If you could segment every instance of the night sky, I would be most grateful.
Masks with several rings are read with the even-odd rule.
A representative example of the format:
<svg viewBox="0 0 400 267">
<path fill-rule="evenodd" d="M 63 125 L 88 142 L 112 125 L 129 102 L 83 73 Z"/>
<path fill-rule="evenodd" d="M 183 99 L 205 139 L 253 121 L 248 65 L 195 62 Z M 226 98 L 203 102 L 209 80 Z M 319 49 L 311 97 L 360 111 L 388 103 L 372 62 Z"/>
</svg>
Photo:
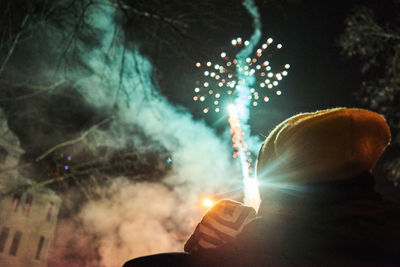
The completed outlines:
<svg viewBox="0 0 400 267">
<path fill-rule="evenodd" d="M 25 6 L 22 2 L 8 0 L 0 3 L 4 25 L 0 32 L 0 59 L 9 58 L 0 74 L 0 107 L 4 137 L 0 146 L 0 169 L 11 176 L 0 176 L 0 189 L 9 194 L 26 188 L 25 182 L 50 189 L 63 200 L 48 261 L 52 266 L 119 266 L 129 258 L 164 251 L 182 251 L 183 245 L 206 209 L 201 203 L 206 197 L 215 200 L 227 198 L 243 201 L 243 173 L 232 146 L 227 110 L 205 114 L 201 103 L 193 101 L 195 83 L 204 79 L 203 71 L 195 67 L 195 62 L 217 61 L 221 53 L 232 51 L 231 41 L 239 36 L 246 41 L 253 33 L 252 19 L 242 5 L 243 0 L 186 0 L 156 1 L 116 0 L 93 2 L 85 0 L 59 1 L 33 1 Z M 378 26 L 397 19 L 393 2 L 389 0 L 378 1 L 344 0 L 333 1 L 281 0 L 256 1 L 262 22 L 262 43 L 272 36 L 275 45 L 282 42 L 283 48 L 271 54 L 271 65 L 290 64 L 289 74 L 279 84 L 280 96 L 273 94 L 268 103 L 259 102 L 257 107 L 251 107 L 249 125 L 252 137 L 244 136 L 255 158 L 262 141 L 277 124 L 297 113 L 336 107 L 359 107 L 354 94 L 360 90 L 362 82 L 384 76 L 386 60 L 376 67 L 378 73 L 361 74 L 362 62 L 356 57 L 350 58 L 340 49 L 339 40 L 345 29 L 345 19 L 352 15 L 357 5 L 367 6 L 374 11 Z M 386 175 L 376 176 L 385 193 L 400 194 Z M 393 153 L 380 161 L 400 166 L 394 145 Z M 393 103 L 381 101 L 382 106 L 395 109 Z M 177 25 L 167 20 L 177 18 Z M 6 150 L 9 144 L 16 149 Z M 76 14 L 82 14 L 81 21 Z"/>
<path fill-rule="evenodd" d="M 291 67 L 289 74 L 281 84 L 283 94 L 267 104 L 252 109 L 250 123 L 253 134 L 265 134 L 275 125 L 284 119 L 299 112 L 307 112 L 319 109 L 343 106 L 348 107 L 357 107 L 353 93 L 359 89 L 362 79 L 359 62 L 355 59 L 350 59 L 342 52 L 338 42 L 341 34 L 344 32 L 345 18 L 353 13 L 354 7 L 361 5 L 372 7 L 380 15 L 386 15 L 390 14 L 391 1 L 354 1 L 296 1 L 276 7 L 269 8 L 268 4 L 262 5 L 260 12 L 263 23 L 263 35 L 262 40 L 271 37 L 285 46 L 276 56 L 280 60 L 290 63 Z M 203 55 L 193 53 L 193 61 L 183 59 L 179 60 L 175 59 L 175 64 L 167 64 L 166 76 L 172 77 L 166 82 L 161 79 L 163 93 L 173 102 L 187 107 L 197 119 L 205 118 L 210 125 L 223 127 L 217 119 L 202 115 L 201 109 L 192 100 L 192 92 L 195 80 L 203 75 L 193 66 L 196 59 L 201 61 Z M 232 35 L 210 35 L 205 32 L 199 34 L 206 39 L 210 39 L 211 44 L 216 45 L 215 54 L 229 47 L 231 39 L 240 36 L 249 36 L 252 31 L 250 19 L 248 24 L 233 30 L 227 25 Z M 178 77 L 172 74 L 181 73 Z"/>
</svg>

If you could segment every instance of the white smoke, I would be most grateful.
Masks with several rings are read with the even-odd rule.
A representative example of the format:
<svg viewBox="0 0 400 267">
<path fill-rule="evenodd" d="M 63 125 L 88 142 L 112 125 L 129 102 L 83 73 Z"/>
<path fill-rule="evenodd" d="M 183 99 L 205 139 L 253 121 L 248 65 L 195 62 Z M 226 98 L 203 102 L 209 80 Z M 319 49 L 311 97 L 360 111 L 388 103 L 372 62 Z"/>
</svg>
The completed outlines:
<svg viewBox="0 0 400 267">
<path fill-rule="evenodd" d="M 181 211 L 182 206 L 181 201 L 176 195 L 164 186 L 159 184 L 142 183 L 134 184 L 121 178 L 116 181 L 106 194 L 111 197 L 89 202 L 82 211 L 81 216 L 83 223 L 94 235 L 101 237 L 99 241 L 99 252 L 102 259 L 102 263 L 106 266 L 121 266 L 127 259 L 157 252 L 178 251 L 182 251 L 182 238 L 178 235 L 183 232 L 190 226 L 188 223 L 188 215 Z"/>
<path fill-rule="evenodd" d="M 190 181 L 200 186 L 205 185 L 211 189 L 215 186 L 226 184 L 226 179 L 230 179 L 235 172 L 232 168 L 230 145 L 230 140 L 223 140 L 215 134 L 214 130 L 208 127 L 204 122 L 194 121 L 190 113 L 182 111 L 182 107 L 175 107 L 159 94 L 151 81 L 152 67 L 148 60 L 141 55 L 136 48 L 126 51 L 124 55 L 124 75 L 120 81 L 120 65 L 123 48 L 122 43 L 112 39 L 115 24 L 113 20 L 116 11 L 111 7 L 97 7 L 92 14 L 95 26 L 103 32 L 102 44 L 99 48 L 82 55 L 82 59 L 90 66 L 94 74 L 88 77 L 80 77 L 77 86 L 86 99 L 94 105 L 105 107 L 112 107 L 117 102 L 119 109 L 116 124 L 129 123 L 137 125 L 149 136 L 160 142 L 165 148 L 171 152 L 173 163 L 173 175 L 167 179 L 171 183 Z M 115 98 L 116 90 L 119 86 L 126 94 L 119 93 L 119 97 Z M 105 67 L 104 60 L 105 55 L 109 59 Z M 125 141 L 135 137 L 124 136 Z M 112 50 L 109 48 L 113 42 Z M 118 130 L 118 125 L 114 125 Z"/>
<path fill-rule="evenodd" d="M 7 118 L 5 114 L 3 109 L 0 108 L 0 146 L 1 154 L 0 169 L 1 176 L 0 181 L 0 194 L 4 193 L 13 189 L 16 187 L 26 183 L 25 179 L 22 178 L 19 174 L 16 167 L 19 161 L 21 155 L 25 151 L 21 148 L 20 143 L 16 135 L 9 129 L 8 124 Z"/>
<path fill-rule="evenodd" d="M 203 195 L 219 193 L 234 189 L 241 190 L 241 183 L 237 166 L 232 163 L 230 139 L 224 140 L 202 121 L 195 121 L 189 113 L 173 105 L 157 92 L 155 85 L 151 82 L 152 67 L 148 60 L 141 55 L 136 47 L 124 51 L 123 42 L 114 36 L 115 24 L 113 18 L 118 15 L 113 7 L 101 6 L 91 6 L 90 20 L 93 26 L 102 33 L 101 46 L 79 55 L 92 72 L 91 76 L 84 76 L 76 70 L 67 79 L 74 77 L 76 86 L 90 104 L 110 110 L 116 105 L 118 106 L 116 117 L 109 131 L 99 130 L 90 136 L 88 146 L 104 144 L 122 147 L 131 140 L 136 142 L 136 138 L 124 132 L 123 125 L 130 124 L 140 127 L 146 135 L 161 143 L 171 153 L 172 169 L 161 183 L 133 183 L 122 177 L 114 180 L 109 187 L 102 192 L 103 198 L 86 203 L 79 215 L 86 236 L 95 236 L 101 258 L 101 263 L 105 266 L 119 266 L 125 261 L 134 257 L 161 252 L 182 251 L 184 242 L 187 236 L 193 229 L 203 210 L 199 203 Z M 62 239 L 69 235 L 70 227 L 59 228 L 58 234 Z M 124 56 L 123 74 L 121 80 L 121 56 Z M 61 244 L 59 239 L 55 244 Z"/>
</svg>

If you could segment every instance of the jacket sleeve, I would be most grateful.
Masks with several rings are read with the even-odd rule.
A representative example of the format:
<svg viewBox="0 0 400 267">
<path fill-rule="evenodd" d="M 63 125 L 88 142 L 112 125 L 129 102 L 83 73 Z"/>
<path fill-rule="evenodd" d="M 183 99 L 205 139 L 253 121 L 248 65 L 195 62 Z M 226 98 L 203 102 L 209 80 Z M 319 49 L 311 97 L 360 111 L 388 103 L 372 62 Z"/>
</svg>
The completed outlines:
<svg viewBox="0 0 400 267">
<path fill-rule="evenodd" d="M 190 254 L 192 266 L 228 266 L 232 267 L 283 266 L 287 265 L 285 258 L 285 247 L 283 240 L 280 240 L 280 236 L 285 233 L 285 227 L 280 227 L 274 223 L 270 225 L 272 227 L 266 230 L 267 225 L 264 219 L 260 217 L 256 217 L 244 226 L 240 234 L 233 240 L 215 248 L 202 249 Z"/>
<path fill-rule="evenodd" d="M 238 202 L 230 200 L 223 200 L 218 202 L 206 213 L 185 245 L 184 250 L 187 252 L 192 252 L 204 249 L 216 248 L 228 243 L 232 243 L 248 222 L 255 218 L 256 214 L 255 210 Z"/>
</svg>

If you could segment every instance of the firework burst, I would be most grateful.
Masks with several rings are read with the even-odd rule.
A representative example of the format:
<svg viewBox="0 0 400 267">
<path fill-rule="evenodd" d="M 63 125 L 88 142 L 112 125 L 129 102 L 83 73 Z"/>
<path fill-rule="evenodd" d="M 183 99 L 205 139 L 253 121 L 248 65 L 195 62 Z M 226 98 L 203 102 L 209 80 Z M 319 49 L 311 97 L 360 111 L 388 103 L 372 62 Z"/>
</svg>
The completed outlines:
<svg viewBox="0 0 400 267">
<path fill-rule="evenodd" d="M 238 157 L 240 161 L 244 185 L 244 204 L 254 207 L 256 212 L 261 202 L 258 186 L 257 177 L 253 174 L 255 158 L 248 149 L 245 139 L 245 134 L 250 135 L 250 127 L 248 124 L 250 106 L 257 107 L 260 102 L 269 102 L 271 95 L 282 95 L 282 90 L 277 88 L 281 81 L 287 76 L 290 65 L 286 64 L 275 67 L 279 70 L 275 72 L 270 62 L 272 55 L 283 47 L 281 43 L 275 44 L 272 38 L 268 38 L 258 49 L 254 49 L 260 38 L 259 24 L 255 30 L 250 42 L 239 37 L 231 41 L 232 46 L 229 52 L 221 52 L 220 56 L 215 60 L 203 63 L 197 62 L 196 67 L 201 71 L 204 76 L 201 81 L 196 81 L 196 86 L 194 92 L 193 101 L 204 103 L 203 110 L 204 113 L 216 112 L 217 113 L 227 108 L 234 151 L 233 156 L 234 158 Z M 251 4 L 245 7 L 252 11 Z M 258 21 L 258 13 L 254 17 Z"/>
<path fill-rule="evenodd" d="M 249 90 L 248 99 L 253 107 L 258 106 L 260 102 L 268 102 L 273 94 L 278 95 L 282 95 L 282 89 L 278 89 L 280 82 L 287 76 L 290 65 L 286 64 L 278 66 L 278 71 L 275 72 L 270 62 L 272 55 L 282 48 L 282 43 L 274 44 L 273 38 L 269 38 L 258 49 L 254 51 L 253 55 L 248 57 L 240 64 L 235 57 L 240 50 L 249 45 L 249 41 L 244 41 L 239 37 L 231 41 L 232 46 L 228 52 L 222 52 L 216 60 L 203 63 L 198 62 L 194 65 L 201 71 L 204 76 L 201 81 L 196 81 L 196 85 L 193 98 L 194 101 L 204 103 L 203 113 L 215 112 L 218 113 L 225 107 L 232 103 L 237 96 L 237 91 L 241 85 L 245 83 L 245 80 L 238 77 L 238 73 L 242 74 L 241 76 L 247 77 L 255 79 L 254 85 Z"/>
<path fill-rule="evenodd" d="M 254 0 L 244 0 L 243 4 L 253 19 L 254 31 L 249 40 L 244 40 L 239 37 L 231 41 L 232 46 L 227 52 L 223 52 L 214 60 L 203 63 L 197 61 L 196 66 L 205 76 L 200 81 L 196 81 L 193 100 L 204 104 L 203 109 L 204 113 L 214 112 L 218 113 L 224 110 L 228 110 L 229 122 L 234 150 L 233 157 L 239 158 L 242 171 L 244 187 L 244 203 L 253 207 L 257 212 L 261 201 L 257 178 L 253 173 L 253 156 L 246 146 L 245 137 L 250 136 L 249 111 L 250 106 L 256 107 L 261 102 L 268 102 L 272 95 L 282 95 L 282 90 L 278 89 L 281 80 L 288 75 L 289 65 L 271 66 L 270 60 L 277 50 L 282 49 L 282 43 L 275 44 L 273 38 L 268 38 L 259 48 L 255 49 L 261 38 L 261 22 L 259 12 Z"/>
</svg>

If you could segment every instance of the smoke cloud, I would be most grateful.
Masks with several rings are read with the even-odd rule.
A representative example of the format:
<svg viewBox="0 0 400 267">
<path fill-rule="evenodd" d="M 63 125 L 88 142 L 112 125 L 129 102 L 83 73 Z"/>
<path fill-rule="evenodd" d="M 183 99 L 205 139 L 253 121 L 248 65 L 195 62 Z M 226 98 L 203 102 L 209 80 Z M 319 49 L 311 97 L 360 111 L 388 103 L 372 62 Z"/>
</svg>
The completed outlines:
<svg viewBox="0 0 400 267">
<path fill-rule="evenodd" d="M 127 259 L 153 253 L 171 251 L 178 251 L 182 250 L 182 240 L 186 233 L 190 226 L 189 216 L 194 216 L 181 208 L 186 205 L 179 203 L 183 201 L 179 197 L 164 186 L 160 184 L 141 183 L 133 184 L 121 178 L 114 182 L 111 188 L 107 189 L 104 195 L 109 195 L 109 198 L 104 198 L 97 201 L 89 202 L 83 209 L 80 215 L 83 223 L 90 231 L 92 235 L 99 236 L 98 247 L 102 262 L 106 266 L 120 266 Z"/>
<path fill-rule="evenodd" d="M 134 183 L 125 177 L 113 177 L 107 187 L 96 189 L 101 197 L 87 202 L 80 207 L 78 215 L 73 220 L 64 216 L 57 228 L 55 247 L 50 253 L 50 266 L 119 266 L 128 259 L 153 253 L 176 251 L 182 251 L 184 242 L 193 229 L 204 210 L 200 205 L 201 197 L 208 195 L 216 195 L 230 191 L 241 191 L 242 187 L 237 164 L 232 160 L 230 139 L 223 139 L 202 121 L 195 121 L 185 109 L 173 105 L 158 92 L 152 78 L 153 71 L 150 62 L 140 54 L 138 47 L 124 47 L 122 34 L 116 34 L 116 20 L 120 16 L 114 8 L 106 5 L 92 5 L 89 11 L 88 24 L 98 32 L 99 41 L 97 46 L 88 48 L 84 44 L 78 45 L 78 60 L 85 65 L 86 71 L 78 67 L 57 75 L 53 79 L 74 81 L 74 86 L 92 106 L 114 114 L 115 118 L 108 130 L 98 129 L 89 136 L 82 145 L 92 148 L 106 144 L 120 149 L 130 142 L 141 143 L 141 139 L 125 130 L 127 125 L 138 127 L 149 137 L 159 142 L 169 153 L 172 160 L 171 169 L 159 183 Z M 48 44 L 47 48 L 53 51 L 57 49 L 56 43 L 62 41 L 62 33 L 54 31 L 52 44 Z M 36 77 L 48 77 L 50 70 L 41 67 Z M 64 205 L 80 205 L 67 195 L 63 198 L 72 203 Z"/>
</svg>

